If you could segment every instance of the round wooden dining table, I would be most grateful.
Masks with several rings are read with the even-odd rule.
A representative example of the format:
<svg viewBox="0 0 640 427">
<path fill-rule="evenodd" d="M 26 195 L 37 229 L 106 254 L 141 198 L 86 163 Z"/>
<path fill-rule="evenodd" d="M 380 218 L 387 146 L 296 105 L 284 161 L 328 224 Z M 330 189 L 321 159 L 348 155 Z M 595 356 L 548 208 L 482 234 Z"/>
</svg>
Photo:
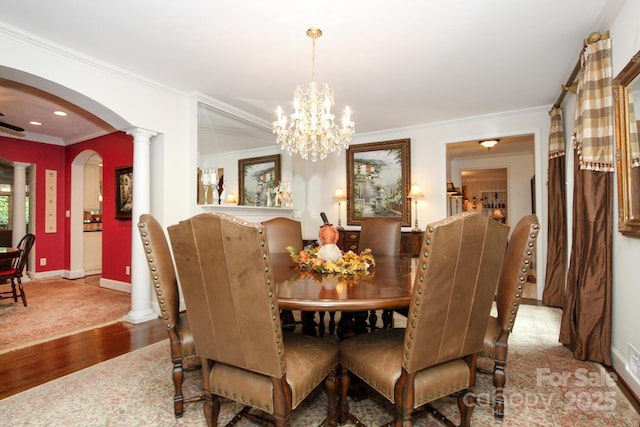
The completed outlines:
<svg viewBox="0 0 640 427">
<path fill-rule="evenodd" d="M 0 261 L 8 260 L 16 258 L 20 256 L 21 250 L 16 248 L 8 247 L 0 247 Z"/>
<path fill-rule="evenodd" d="M 389 310 L 407 308 L 410 302 L 418 259 L 409 257 L 375 256 L 375 266 L 366 273 L 359 273 L 354 275 L 324 274 L 302 269 L 290 260 L 288 254 L 273 254 L 270 258 L 277 285 L 278 301 L 280 309 L 307 311 L 350 311 Z"/>
</svg>

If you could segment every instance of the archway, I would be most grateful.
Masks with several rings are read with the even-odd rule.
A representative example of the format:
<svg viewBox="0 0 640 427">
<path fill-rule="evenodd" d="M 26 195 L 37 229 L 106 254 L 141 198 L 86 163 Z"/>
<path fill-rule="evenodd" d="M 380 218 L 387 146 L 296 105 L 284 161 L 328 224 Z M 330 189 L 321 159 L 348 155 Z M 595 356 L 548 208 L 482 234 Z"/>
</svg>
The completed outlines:
<svg viewBox="0 0 640 427">
<path fill-rule="evenodd" d="M 84 265 L 85 256 L 84 229 L 84 210 L 85 202 L 84 198 L 85 172 L 85 165 L 89 159 L 99 154 L 92 150 L 85 150 L 76 156 L 71 164 L 71 175 L 70 236 L 70 263 L 67 278 L 73 279 L 86 276 Z"/>
</svg>

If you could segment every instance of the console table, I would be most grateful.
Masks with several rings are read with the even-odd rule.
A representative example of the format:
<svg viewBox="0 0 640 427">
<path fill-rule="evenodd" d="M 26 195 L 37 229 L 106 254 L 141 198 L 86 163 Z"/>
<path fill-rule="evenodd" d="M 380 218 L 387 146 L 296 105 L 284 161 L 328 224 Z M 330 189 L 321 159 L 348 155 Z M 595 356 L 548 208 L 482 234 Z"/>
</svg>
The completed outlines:
<svg viewBox="0 0 640 427">
<path fill-rule="evenodd" d="M 417 232 L 411 231 L 403 231 L 401 234 L 400 255 L 407 255 L 413 257 L 419 257 L 420 249 L 424 233 L 421 231 Z M 338 243 L 338 246 L 344 251 L 350 250 L 354 252 L 358 251 L 359 240 L 360 236 L 360 230 L 339 230 L 340 236 Z"/>
</svg>

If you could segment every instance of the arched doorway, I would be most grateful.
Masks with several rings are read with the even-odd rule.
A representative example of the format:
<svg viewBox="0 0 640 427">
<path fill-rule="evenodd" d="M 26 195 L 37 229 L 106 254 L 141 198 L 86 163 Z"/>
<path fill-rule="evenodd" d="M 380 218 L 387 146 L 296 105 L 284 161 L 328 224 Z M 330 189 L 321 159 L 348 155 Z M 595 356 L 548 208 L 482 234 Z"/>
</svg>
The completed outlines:
<svg viewBox="0 0 640 427">
<path fill-rule="evenodd" d="M 92 229 L 94 224 L 102 224 L 95 221 L 95 215 L 101 215 L 102 210 L 98 192 L 101 196 L 101 166 L 96 163 L 102 161 L 99 154 L 92 150 L 86 150 L 77 155 L 71 163 L 71 196 L 70 219 L 70 259 L 69 278 L 83 277 L 87 274 L 98 274 L 102 268 L 97 268 L 96 253 L 99 249 L 100 256 L 99 265 L 102 264 L 101 253 L 102 229 Z M 98 167 L 99 176 L 91 176 L 91 168 Z M 88 198 L 96 198 L 90 202 Z M 95 192 L 96 196 L 89 196 Z M 86 188 L 90 185 L 94 188 Z"/>
</svg>

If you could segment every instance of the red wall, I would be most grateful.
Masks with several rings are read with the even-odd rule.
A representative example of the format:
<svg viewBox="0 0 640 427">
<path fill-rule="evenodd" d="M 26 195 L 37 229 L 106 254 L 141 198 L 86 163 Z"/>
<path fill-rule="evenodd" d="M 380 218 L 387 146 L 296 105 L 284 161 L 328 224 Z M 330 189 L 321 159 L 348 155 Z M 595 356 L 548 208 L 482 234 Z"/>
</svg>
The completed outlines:
<svg viewBox="0 0 640 427">
<path fill-rule="evenodd" d="M 131 266 L 131 246 L 132 220 L 115 220 L 115 168 L 125 166 L 133 166 L 133 142 L 132 137 L 121 132 L 114 133 L 83 142 L 66 146 L 66 164 L 67 170 L 71 171 L 71 165 L 78 154 L 86 150 L 92 150 L 98 153 L 103 159 L 103 191 L 102 244 L 102 277 L 108 279 L 130 283 L 130 277 L 126 273 L 126 266 Z M 70 193 L 65 200 L 66 209 L 70 209 L 71 201 Z M 67 249 L 65 263 L 68 269 L 70 261 L 70 255 Z M 69 247 L 70 235 L 68 232 L 65 237 L 65 247 Z M 66 177 L 66 184 L 70 189 L 70 172 Z"/>
<path fill-rule="evenodd" d="M 31 196 L 35 195 L 34 203 L 36 228 L 27 230 L 36 234 L 36 240 L 34 248 L 36 262 L 35 271 L 62 270 L 65 264 L 65 251 L 59 250 L 65 246 L 64 236 L 69 234 L 64 214 L 65 210 L 66 180 L 66 169 L 64 147 L 49 144 L 45 144 L 5 137 L 0 137 L 0 157 L 10 161 L 36 164 L 36 183 L 35 188 L 31 189 Z M 56 233 L 44 233 L 45 223 L 45 170 L 57 170 Z M 39 262 L 40 258 L 47 258 L 47 265 L 40 267 Z"/>
<path fill-rule="evenodd" d="M 31 190 L 36 199 L 34 203 L 36 224 L 35 232 L 36 238 L 35 253 L 36 261 L 35 272 L 70 269 L 70 243 L 69 218 L 65 217 L 65 211 L 70 209 L 71 195 L 67 193 L 71 186 L 71 165 L 78 154 L 85 150 L 93 150 L 103 158 L 103 192 L 102 277 L 129 283 L 131 278 L 125 272 L 125 267 L 131 265 L 131 234 L 132 220 L 115 220 L 115 168 L 133 165 L 133 138 L 119 131 L 108 135 L 65 147 L 10 138 L 0 136 L 0 157 L 10 161 L 36 164 L 36 188 Z M 57 222 L 57 233 L 44 233 L 45 173 L 47 169 L 57 171 L 57 202 L 56 206 Z M 47 258 L 47 266 L 39 266 L 39 258 Z"/>
</svg>

